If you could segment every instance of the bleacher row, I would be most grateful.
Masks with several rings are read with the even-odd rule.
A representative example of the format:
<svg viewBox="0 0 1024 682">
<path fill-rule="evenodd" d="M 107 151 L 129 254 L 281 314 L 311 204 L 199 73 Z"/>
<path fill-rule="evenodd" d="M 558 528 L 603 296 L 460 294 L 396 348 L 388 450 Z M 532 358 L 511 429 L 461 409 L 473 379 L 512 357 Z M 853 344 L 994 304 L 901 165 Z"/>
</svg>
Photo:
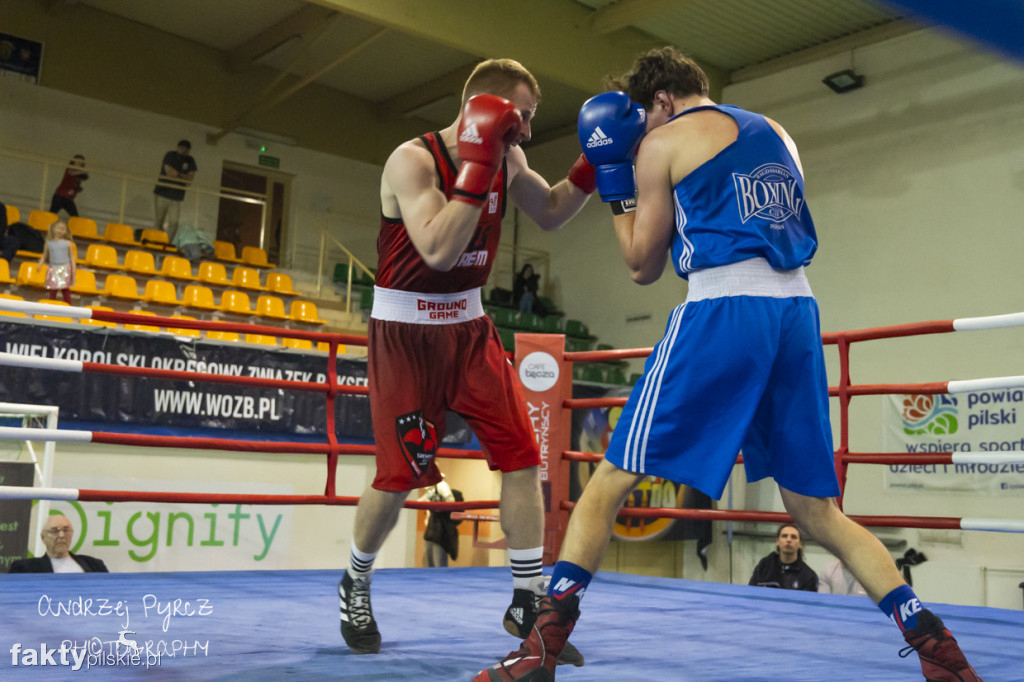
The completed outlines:
<svg viewBox="0 0 1024 682">
<path fill-rule="evenodd" d="M 80 252 L 76 253 L 76 283 L 70 290 L 86 302 L 93 298 L 95 303 L 110 303 L 140 314 L 158 314 L 189 319 L 187 313 L 209 319 L 232 319 L 272 326 L 323 325 L 326 321 L 319 317 L 315 302 L 299 299 L 289 275 L 274 270 L 262 249 L 244 247 L 242 258 L 236 258 L 233 244 L 215 241 L 215 260 L 203 260 L 194 274 L 192 264 L 169 245 L 166 233 L 160 230 L 142 230 L 140 241 L 135 240 L 135 230 L 129 225 L 108 223 L 103 234 L 99 234 L 95 221 L 84 218 L 71 218 L 68 224 Z M 38 264 L 39 252 L 19 250 L 17 256 L 23 258 L 15 276 L 6 260 L 0 258 L 0 287 L 6 286 L 8 296 L 30 301 L 36 297 L 34 290 L 44 290 L 46 268 Z M 44 233 L 58 216 L 47 211 L 32 211 L 28 218 L 28 225 Z M 8 224 L 20 220 L 19 209 L 8 206 Z M 78 241 L 90 241 L 82 258 Z M 231 336 L 213 334 L 210 338 L 237 340 Z M 96 305 L 87 307 L 114 309 L 108 306 Z M 293 299 L 286 310 L 285 299 Z"/>
<path fill-rule="evenodd" d="M 79 323 L 90 326 L 116 328 L 122 325 L 124 329 L 149 332 L 166 332 L 173 335 L 198 338 L 204 337 L 211 340 L 249 343 L 307 350 L 311 350 L 315 347 L 312 341 L 260 334 L 249 334 L 241 335 L 235 332 L 214 331 L 210 330 L 203 332 L 199 330 L 167 326 L 163 328 L 154 325 L 140 324 L 128 324 L 120 325 L 110 322 L 82 318 Z M 54 314 L 36 314 L 32 316 L 36 319 L 64 323 L 73 323 L 75 319 L 60 315 L 59 308 L 69 306 L 62 300 L 44 299 L 38 299 L 39 303 L 55 306 Z M 25 313 L 0 310 L 0 316 L 27 318 Z M 147 310 L 132 310 L 132 314 L 156 317 L 158 313 Z M 25 300 L 21 296 L 10 294 L 0 294 L 0 299 Z M 110 306 L 90 305 L 85 307 L 95 310 L 114 311 Z M 170 318 L 182 320 L 196 320 L 194 316 L 174 314 Z M 327 352 L 328 344 L 322 342 L 315 345 L 316 349 Z M 344 346 L 340 346 L 338 352 L 344 352 Z"/>
</svg>

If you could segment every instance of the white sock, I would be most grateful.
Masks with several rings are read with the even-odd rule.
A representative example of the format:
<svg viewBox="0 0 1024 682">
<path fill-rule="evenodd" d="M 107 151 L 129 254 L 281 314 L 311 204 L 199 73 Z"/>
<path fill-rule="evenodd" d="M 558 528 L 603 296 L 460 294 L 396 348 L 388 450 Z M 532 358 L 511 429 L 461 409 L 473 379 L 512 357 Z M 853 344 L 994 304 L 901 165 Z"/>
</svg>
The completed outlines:
<svg viewBox="0 0 1024 682">
<path fill-rule="evenodd" d="M 543 546 L 534 548 L 519 550 L 509 549 L 510 565 L 513 578 L 513 585 L 515 589 L 529 589 L 531 581 L 535 578 L 542 575 Z"/>
<path fill-rule="evenodd" d="M 373 572 L 373 566 L 377 553 L 365 553 L 359 550 L 353 541 L 351 546 L 350 561 L 348 572 L 354 577 L 366 577 Z"/>
</svg>

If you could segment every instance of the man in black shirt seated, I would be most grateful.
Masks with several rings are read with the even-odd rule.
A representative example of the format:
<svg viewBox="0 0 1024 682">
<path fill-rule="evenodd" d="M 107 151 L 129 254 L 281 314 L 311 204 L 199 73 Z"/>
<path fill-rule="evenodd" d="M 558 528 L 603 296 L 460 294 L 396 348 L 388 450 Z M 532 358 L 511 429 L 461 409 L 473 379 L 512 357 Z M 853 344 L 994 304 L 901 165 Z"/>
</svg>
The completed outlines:
<svg viewBox="0 0 1024 682">
<path fill-rule="evenodd" d="M 799 528 L 790 524 L 784 524 L 778 528 L 776 543 L 776 551 L 763 558 L 756 567 L 749 581 L 749 585 L 816 592 L 818 588 L 818 579 L 816 573 L 802 560 L 802 547 Z"/>
</svg>

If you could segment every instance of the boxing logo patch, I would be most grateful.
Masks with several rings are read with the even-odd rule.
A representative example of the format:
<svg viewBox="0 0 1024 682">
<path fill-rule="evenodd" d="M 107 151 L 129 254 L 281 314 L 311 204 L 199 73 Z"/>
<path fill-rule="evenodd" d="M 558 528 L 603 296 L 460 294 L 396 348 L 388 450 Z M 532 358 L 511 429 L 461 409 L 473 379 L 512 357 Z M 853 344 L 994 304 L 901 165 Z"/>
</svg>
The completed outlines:
<svg viewBox="0 0 1024 682">
<path fill-rule="evenodd" d="M 435 426 L 430 421 L 423 418 L 422 412 L 417 410 L 400 416 L 396 420 L 396 434 L 404 456 L 415 476 L 420 477 L 424 475 L 436 455 L 438 440 Z"/>
<path fill-rule="evenodd" d="M 758 167 L 749 174 L 732 173 L 738 200 L 741 222 L 746 223 L 751 217 L 756 217 L 773 222 L 772 229 L 784 229 L 782 225 L 776 225 L 795 215 L 799 215 L 804 201 L 796 179 L 787 167 L 776 163 L 769 163 Z"/>
</svg>

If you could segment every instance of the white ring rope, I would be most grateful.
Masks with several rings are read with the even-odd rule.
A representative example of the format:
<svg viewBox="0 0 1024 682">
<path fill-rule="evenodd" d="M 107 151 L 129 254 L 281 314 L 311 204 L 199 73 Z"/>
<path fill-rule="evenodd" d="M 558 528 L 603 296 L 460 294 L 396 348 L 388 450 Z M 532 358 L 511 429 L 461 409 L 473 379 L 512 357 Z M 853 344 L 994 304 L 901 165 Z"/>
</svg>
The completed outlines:
<svg viewBox="0 0 1024 682">
<path fill-rule="evenodd" d="M 23 500 L 42 500 L 73 501 L 79 499 L 79 489 L 67 488 L 52 488 L 21 486 L 0 486 L 0 499 Z"/>
<path fill-rule="evenodd" d="M 28 301 L 20 301 L 16 299 L 0 299 L 0 310 L 4 310 L 29 314 L 37 314 L 51 316 L 69 317 L 75 319 L 91 319 L 93 311 L 89 308 L 76 306 L 58 306 Z"/>
<path fill-rule="evenodd" d="M 46 358 L 37 356 L 31 356 L 0 352 L 0 366 L 10 366 L 34 369 L 49 369 L 59 371 L 82 372 L 83 367 L 83 363 L 80 361 Z"/>
<path fill-rule="evenodd" d="M 988 464 L 1017 464 L 1024 463 L 1024 452 L 1012 454 L 978 453 L 955 452 L 950 454 L 952 463 L 957 464 L 983 463 Z"/>
<path fill-rule="evenodd" d="M 955 331 L 971 331 L 988 329 L 992 329 L 1024 325 L 1024 312 L 1000 315 L 969 318 L 953 319 L 953 327 Z"/>
<path fill-rule="evenodd" d="M 92 432 L 81 430 L 14 427 L 0 427 L 0 440 L 29 440 L 63 442 L 92 442 Z"/>
<path fill-rule="evenodd" d="M 1019 375 L 1015 376 L 1011 376 L 965 380 L 949 381 L 947 387 L 947 393 L 952 394 L 985 390 L 1024 387 L 1024 376 Z"/>
<path fill-rule="evenodd" d="M 965 517 L 960 520 L 961 529 L 968 530 L 999 532 L 1024 533 L 1024 520 L 991 519 L 987 518 L 969 518 Z"/>
</svg>

